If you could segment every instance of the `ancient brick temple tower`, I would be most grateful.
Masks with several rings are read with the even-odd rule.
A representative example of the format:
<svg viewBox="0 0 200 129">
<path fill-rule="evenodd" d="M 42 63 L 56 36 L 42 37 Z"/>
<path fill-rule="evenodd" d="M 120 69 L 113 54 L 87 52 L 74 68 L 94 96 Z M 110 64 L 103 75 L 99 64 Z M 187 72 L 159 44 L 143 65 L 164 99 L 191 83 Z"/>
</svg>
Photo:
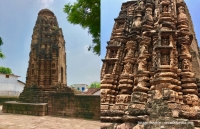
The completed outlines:
<svg viewBox="0 0 200 129">
<path fill-rule="evenodd" d="M 148 129 L 173 128 L 191 129 L 195 127 L 200 127 L 200 115 L 199 82 L 199 52 L 191 19 L 186 5 L 183 0 L 132 0 L 122 4 L 121 10 L 118 17 L 116 18 L 111 37 L 107 47 L 107 53 L 103 63 L 101 74 L 101 115 L 102 129 L 110 124 L 107 123 L 115 123 L 116 128 L 144 128 Z M 146 122 L 146 124 L 140 124 L 137 122 Z M 115 126 L 111 124 L 110 126 Z"/>
<path fill-rule="evenodd" d="M 26 85 L 23 92 L 20 94 L 19 101 L 26 102 L 47 102 L 47 97 L 50 92 L 54 92 L 59 89 L 58 88 L 67 86 L 66 81 L 66 62 L 65 43 L 61 28 L 59 28 L 58 23 L 56 17 L 53 12 L 47 9 L 42 9 L 38 14 L 38 16 L 35 27 L 34 26 L 31 45 L 31 50 L 29 56 L 30 58 L 28 67 L 27 72 Z"/>
</svg>

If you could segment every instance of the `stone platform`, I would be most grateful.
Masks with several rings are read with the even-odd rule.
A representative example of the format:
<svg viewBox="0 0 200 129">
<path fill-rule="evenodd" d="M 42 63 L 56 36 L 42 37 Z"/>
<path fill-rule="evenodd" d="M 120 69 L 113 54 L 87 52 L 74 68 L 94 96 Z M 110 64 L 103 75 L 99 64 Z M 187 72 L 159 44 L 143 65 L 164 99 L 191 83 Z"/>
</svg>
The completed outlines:
<svg viewBox="0 0 200 129">
<path fill-rule="evenodd" d="M 45 103 L 25 103 L 13 101 L 5 101 L 7 102 L 3 103 L 3 110 L 2 108 L 3 113 L 10 113 L 21 114 L 30 115 L 43 116 L 47 115 L 48 111 L 47 109 L 48 109 L 47 105 L 49 104 Z"/>
<path fill-rule="evenodd" d="M 2 105 L 0 105 L 0 129 L 100 129 L 100 122 L 99 120 L 97 121 L 92 120 L 69 117 L 64 117 L 56 116 L 58 117 L 52 116 L 47 115 L 45 116 L 41 116 L 25 115 L 21 114 L 5 113 L 2 112 Z"/>
</svg>

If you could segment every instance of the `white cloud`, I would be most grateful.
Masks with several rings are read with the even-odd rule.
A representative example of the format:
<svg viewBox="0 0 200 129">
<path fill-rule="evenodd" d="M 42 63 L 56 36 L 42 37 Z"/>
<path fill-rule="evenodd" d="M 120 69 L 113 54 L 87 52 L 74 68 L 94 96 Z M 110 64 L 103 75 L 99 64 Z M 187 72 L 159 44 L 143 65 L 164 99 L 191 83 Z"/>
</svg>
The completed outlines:
<svg viewBox="0 0 200 129">
<path fill-rule="evenodd" d="M 41 7 L 43 8 L 47 8 L 51 5 L 53 4 L 53 0 L 39 0 L 39 3 L 41 3 Z"/>
</svg>

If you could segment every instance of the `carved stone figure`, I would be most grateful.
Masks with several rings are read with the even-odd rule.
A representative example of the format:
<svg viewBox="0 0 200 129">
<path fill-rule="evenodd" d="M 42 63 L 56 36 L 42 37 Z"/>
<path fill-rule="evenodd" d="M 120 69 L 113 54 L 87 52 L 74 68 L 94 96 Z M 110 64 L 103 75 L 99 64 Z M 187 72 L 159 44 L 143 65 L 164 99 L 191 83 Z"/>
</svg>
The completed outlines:
<svg viewBox="0 0 200 129">
<path fill-rule="evenodd" d="M 146 58 L 142 58 L 144 59 L 140 59 L 138 65 L 138 70 L 145 71 L 146 71 L 146 65 L 147 63 Z"/>
<path fill-rule="evenodd" d="M 167 6 L 164 6 L 163 8 L 163 12 L 168 12 L 168 10 Z"/>
<path fill-rule="evenodd" d="M 143 44 L 145 45 L 141 45 L 140 48 L 140 55 L 138 56 L 142 57 L 143 55 L 148 53 L 147 49 L 147 45 Z"/>
<path fill-rule="evenodd" d="M 187 46 L 182 44 L 181 45 L 182 54 L 184 55 L 186 55 L 190 54 L 190 53 Z"/>
<path fill-rule="evenodd" d="M 106 102 L 107 95 L 107 91 L 105 90 L 101 90 L 101 101 L 102 103 Z"/>
<path fill-rule="evenodd" d="M 161 55 L 159 51 L 156 55 L 157 55 L 157 66 L 158 68 L 161 64 Z"/>
<path fill-rule="evenodd" d="M 175 45 L 173 45 L 173 38 L 174 37 L 170 36 L 169 41 L 169 46 L 175 47 Z"/>
<path fill-rule="evenodd" d="M 152 9 L 151 8 L 147 8 L 146 10 L 146 14 L 144 18 L 145 20 L 149 21 L 153 21 L 152 13 Z"/>
<path fill-rule="evenodd" d="M 112 74 L 113 73 L 114 75 L 117 71 L 117 63 L 115 63 L 113 70 Z"/>
<path fill-rule="evenodd" d="M 169 40 L 167 39 L 162 39 L 161 45 L 162 44 L 163 45 L 167 45 L 168 47 L 169 43 Z"/>
<path fill-rule="evenodd" d="M 133 28 L 140 28 L 141 26 L 141 16 L 137 16 L 135 21 L 133 22 L 132 27 Z"/>
<path fill-rule="evenodd" d="M 144 1 L 142 0 L 139 2 L 139 7 L 141 7 L 141 9 L 144 9 Z"/>
<path fill-rule="evenodd" d="M 188 19 L 185 13 L 185 10 L 183 6 L 180 6 L 178 9 L 179 13 L 178 18 L 178 20 L 187 20 Z"/>
<path fill-rule="evenodd" d="M 134 14 L 134 10 L 135 10 L 134 6 L 130 6 L 129 8 L 128 6 L 127 12 L 128 16 L 132 16 Z"/>
<path fill-rule="evenodd" d="M 112 74 L 113 69 L 113 65 L 110 65 L 109 70 L 108 68 L 108 73 L 111 74 Z"/>
<path fill-rule="evenodd" d="M 127 54 L 126 57 L 131 57 L 129 58 L 134 57 L 134 51 L 131 49 L 129 49 Z"/>
<path fill-rule="evenodd" d="M 167 55 L 163 55 L 161 59 L 161 64 L 164 65 L 169 65 L 170 60 L 169 62 L 169 56 Z"/>
<path fill-rule="evenodd" d="M 154 11 L 155 16 L 156 18 L 159 17 L 160 13 L 160 10 L 158 6 L 157 6 Z"/>
<path fill-rule="evenodd" d="M 131 63 L 129 61 L 124 67 L 124 72 L 122 73 L 127 74 L 132 73 L 131 69 L 132 67 Z"/>
<path fill-rule="evenodd" d="M 188 70 L 190 69 L 190 67 L 188 59 L 184 59 L 183 62 L 183 69 Z"/>
</svg>

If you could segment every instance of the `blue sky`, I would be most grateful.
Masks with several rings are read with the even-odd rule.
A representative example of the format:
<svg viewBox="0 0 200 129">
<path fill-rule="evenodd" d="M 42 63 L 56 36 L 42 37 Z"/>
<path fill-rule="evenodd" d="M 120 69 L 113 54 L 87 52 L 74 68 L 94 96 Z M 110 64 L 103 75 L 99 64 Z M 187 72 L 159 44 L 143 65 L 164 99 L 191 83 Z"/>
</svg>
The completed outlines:
<svg viewBox="0 0 200 129">
<path fill-rule="evenodd" d="M 114 24 L 114 18 L 117 18 L 118 14 L 119 16 L 119 12 L 121 9 L 121 4 L 129 0 L 102 0 L 101 3 L 101 59 L 103 59 L 105 58 L 107 42 L 108 40 L 109 42 L 111 34 Z M 199 8 L 200 2 L 200 0 L 185 0 L 186 3 L 188 7 L 190 14 L 192 18 L 193 23 L 196 34 L 197 41 L 200 43 L 200 17 L 198 13 L 200 12 L 200 6 Z M 102 66 L 102 61 L 101 64 Z"/>
<path fill-rule="evenodd" d="M 20 76 L 19 80 L 25 82 L 26 74 L 28 65 L 30 48 L 31 41 L 31 37 L 33 32 L 33 28 L 35 24 L 37 18 L 38 12 L 42 9 L 47 8 L 54 12 L 57 18 L 59 26 L 63 31 L 64 38 L 66 43 L 67 63 L 67 79 L 68 85 L 75 84 L 81 84 L 79 83 L 89 84 L 95 81 L 100 81 L 100 57 L 92 53 L 87 51 L 87 47 L 92 43 L 92 38 L 88 33 L 87 29 L 83 29 L 78 25 L 73 25 L 69 23 L 66 18 L 67 14 L 63 12 L 64 5 L 70 2 L 71 4 L 77 0 L 1 0 L 0 9 L 0 37 L 2 37 L 4 44 L 1 48 L 6 57 L 4 60 L 0 59 L 0 66 L 8 67 L 12 69 L 13 73 Z"/>
</svg>

